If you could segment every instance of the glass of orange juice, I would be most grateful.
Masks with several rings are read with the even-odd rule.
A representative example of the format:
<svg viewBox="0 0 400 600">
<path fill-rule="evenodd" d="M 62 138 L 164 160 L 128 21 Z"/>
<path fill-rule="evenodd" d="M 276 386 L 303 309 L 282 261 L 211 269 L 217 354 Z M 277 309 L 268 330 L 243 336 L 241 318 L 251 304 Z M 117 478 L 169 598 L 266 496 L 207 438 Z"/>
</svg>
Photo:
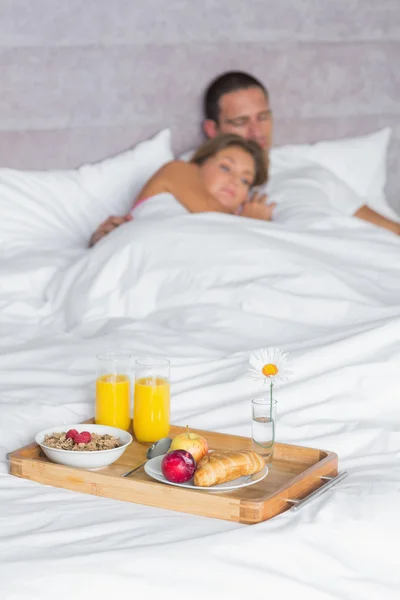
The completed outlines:
<svg viewBox="0 0 400 600">
<path fill-rule="evenodd" d="M 135 436 L 138 442 L 143 443 L 152 443 L 168 435 L 170 427 L 170 361 L 166 359 L 156 358 L 143 358 L 135 362 L 135 380 L 134 395 L 133 428 Z"/>
<path fill-rule="evenodd" d="M 131 419 L 130 387 L 131 365 L 131 354 L 111 352 L 97 355 L 97 373 L 96 388 L 95 421 L 96 424 L 106 425 L 115 427 L 125 430 L 129 430 Z"/>
</svg>

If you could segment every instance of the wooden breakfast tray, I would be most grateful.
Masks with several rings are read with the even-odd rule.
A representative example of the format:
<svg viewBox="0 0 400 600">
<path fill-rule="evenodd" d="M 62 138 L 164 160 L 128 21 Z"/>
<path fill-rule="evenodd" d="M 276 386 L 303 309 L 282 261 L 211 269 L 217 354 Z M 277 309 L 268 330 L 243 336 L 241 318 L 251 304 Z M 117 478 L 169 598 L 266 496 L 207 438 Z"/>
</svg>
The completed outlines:
<svg viewBox="0 0 400 600">
<path fill-rule="evenodd" d="M 274 454 L 267 477 L 260 482 L 251 486 L 224 493 L 199 491 L 159 483 L 148 476 L 142 468 L 124 479 L 121 475 L 145 459 L 147 447 L 134 440 L 119 460 L 104 469 L 92 471 L 63 466 L 49 461 L 43 454 L 39 446 L 34 443 L 9 453 L 10 474 L 48 485 L 120 500 L 248 524 L 253 524 L 267 520 L 293 507 L 297 508 L 345 477 L 347 472 L 338 476 L 338 458 L 335 453 L 322 450 L 280 443 L 275 444 Z M 250 438 L 207 431 L 195 430 L 207 439 L 210 449 L 252 450 L 252 442 Z M 184 431 L 183 427 L 171 426 L 170 438 Z"/>
</svg>

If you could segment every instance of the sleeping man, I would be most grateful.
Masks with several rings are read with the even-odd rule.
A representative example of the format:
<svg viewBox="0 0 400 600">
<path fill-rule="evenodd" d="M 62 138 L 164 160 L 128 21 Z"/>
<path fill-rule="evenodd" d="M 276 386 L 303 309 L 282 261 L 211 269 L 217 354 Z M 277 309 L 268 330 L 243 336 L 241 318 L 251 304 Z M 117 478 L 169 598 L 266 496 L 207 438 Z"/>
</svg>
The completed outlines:
<svg viewBox="0 0 400 600">
<path fill-rule="evenodd" d="M 241 72 L 227 72 L 218 77 L 210 84 L 205 93 L 204 100 L 204 118 L 203 129 L 207 138 L 211 139 L 220 134 L 233 133 L 243 138 L 255 141 L 263 149 L 266 166 L 268 166 L 273 124 L 268 92 L 264 85 L 251 75 Z M 358 199 L 350 209 L 352 215 L 378 226 L 385 228 L 400 236 L 400 224 L 386 218 L 362 203 Z M 125 216 L 112 216 L 102 223 L 93 234 L 90 241 L 91 246 L 119 226 L 132 218 L 130 214 Z M 266 196 L 261 192 L 256 192 L 251 195 L 251 202 L 265 202 Z M 265 219 L 273 220 L 274 203 L 265 207 Z M 347 204 L 346 214 L 350 208 Z"/>
</svg>

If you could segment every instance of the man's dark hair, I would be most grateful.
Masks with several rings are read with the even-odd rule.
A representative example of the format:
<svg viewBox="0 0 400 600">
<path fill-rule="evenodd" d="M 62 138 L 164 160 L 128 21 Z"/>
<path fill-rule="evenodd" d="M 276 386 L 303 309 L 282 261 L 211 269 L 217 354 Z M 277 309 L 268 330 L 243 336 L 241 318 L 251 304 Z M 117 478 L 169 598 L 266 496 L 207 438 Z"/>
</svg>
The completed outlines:
<svg viewBox="0 0 400 600">
<path fill-rule="evenodd" d="M 257 79 L 251 75 L 244 72 L 236 71 L 226 72 L 214 79 L 206 90 L 204 97 L 204 115 L 206 119 L 210 119 L 218 123 L 219 121 L 219 113 L 220 109 L 219 104 L 221 97 L 228 93 L 243 89 L 258 88 L 262 89 L 268 99 L 268 92 L 264 85 Z"/>
</svg>

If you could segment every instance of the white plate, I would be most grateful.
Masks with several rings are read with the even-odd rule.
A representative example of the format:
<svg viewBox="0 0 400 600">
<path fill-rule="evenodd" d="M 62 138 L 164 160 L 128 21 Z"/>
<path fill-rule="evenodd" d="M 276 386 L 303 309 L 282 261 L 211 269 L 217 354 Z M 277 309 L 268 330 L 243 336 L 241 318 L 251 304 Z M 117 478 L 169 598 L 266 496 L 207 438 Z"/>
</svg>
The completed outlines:
<svg viewBox="0 0 400 600">
<path fill-rule="evenodd" d="M 144 468 L 145 471 L 149 476 L 158 481 L 167 484 L 199 491 L 217 492 L 217 491 L 221 492 L 239 489 L 245 487 L 255 484 L 263 480 L 268 475 L 268 467 L 266 466 L 256 474 L 241 477 L 229 482 L 215 485 L 211 487 L 199 487 L 194 485 L 193 478 L 184 483 L 175 483 L 167 480 L 162 473 L 161 469 L 161 465 L 164 455 L 149 460 L 145 463 Z"/>
</svg>

